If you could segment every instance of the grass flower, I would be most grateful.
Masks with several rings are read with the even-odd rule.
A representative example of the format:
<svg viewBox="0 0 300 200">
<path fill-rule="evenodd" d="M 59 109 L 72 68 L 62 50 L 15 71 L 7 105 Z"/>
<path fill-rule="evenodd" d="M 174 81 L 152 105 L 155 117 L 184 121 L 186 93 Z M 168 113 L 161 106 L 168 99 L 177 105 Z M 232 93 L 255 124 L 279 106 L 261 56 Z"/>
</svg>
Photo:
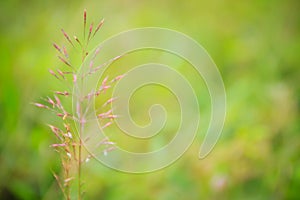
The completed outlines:
<svg viewBox="0 0 300 200">
<path fill-rule="evenodd" d="M 82 176 L 82 165 L 90 160 L 94 156 L 90 154 L 83 154 L 83 141 L 81 137 L 83 133 L 85 125 L 87 121 L 87 113 L 88 105 L 91 105 L 91 97 L 101 97 L 102 93 L 111 88 L 111 84 L 121 79 L 125 75 L 120 75 L 109 81 L 107 76 L 103 81 L 100 87 L 97 91 L 90 91 L 87 95 L 79 94 L 78 93 L 75 111 L 69 110 L 67 105 L 66 107 L 64 102 L 73 101 L 70 97 L 74 88 L 78 87 L 78 81 L 86 79 L 107 64 L 116 60 L 121 57 L 119 56 L 105 63 L 98 65 L 93 62 L 101 49 L 96 49 L 89 63 L 89 72 L 79 76 L 78 73 L 78 67 L 71 65 L 71 59 L 68 53 L 68 49 L 66 45 L 59 46 L 59 45 L 53 42 L 53 46 L 58 53 L 57 57 L 69 70 L 65 72 L 65 67 L 61 69 L 49 70 L 49 72 L 52 76 L 70 86 L 68 90 L 54 91 L 52 96 L 43 99 L 44 103 L 33 103 L 36 107 L 48 110 L 61 119 L 57 119 L 57 125 L 47 124 L 51 131 L 57 139 L 56 143 L 49 145 L 59 153 L 61 160 L 62 172 L 60 173 L 53 172 L 54 177 L 63 193 L 65 199 L 70 200 L 75 195 L 71 195 L 71 188 L 76 188 L 76 199 L 82 199 L 84 194 L 82 187 L 83 183 Z M 84 63 L 88 54 L 88 45 L 102 26 L 104 22 L 103 18 L 94 30 L 94 23 L 91 23 L 87 31 L 87 11 L 84 9 L 83 18 L 83 38 L 79 39 L 76 35 L 71 39 L 64 29 L 61 29 L 64 37 L 71 48 L 76 48 L 74 43 L 77 43 L 80 48 L 81 64 Z M 103 120 L 103 124 L 102 129 L 112 125 L 114 120 L 118 115 L 113 115 L 111 109 L 105 112 L 97 114 L 98 120 Z M 106 138 L 98 143 L 99 147 L 103 147 L 103 153 L 106 157 L 109 152 L 113 150 L 115 143 Z M 110 105 L 116 98 L 111 98 L 106 101 L 103 107 Z M 78 130 L 74 124 L 78 124 Z M 88 30 L 88 36 L 85 35 Z M 90 139 L 89 137 L 84 140 Z"/>
</svg>

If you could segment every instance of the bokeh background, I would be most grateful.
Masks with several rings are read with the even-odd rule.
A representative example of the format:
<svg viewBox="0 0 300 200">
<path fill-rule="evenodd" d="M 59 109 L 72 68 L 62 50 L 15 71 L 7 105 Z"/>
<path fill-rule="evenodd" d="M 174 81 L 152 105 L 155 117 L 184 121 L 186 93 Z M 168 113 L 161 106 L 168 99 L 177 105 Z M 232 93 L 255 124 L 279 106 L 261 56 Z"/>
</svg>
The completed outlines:
<svg viewBox="0 0 300 200">
<path fill-rule="evenodd" d="M 82 31 L 82 10 L 87 7 L 89 20 L 107 19 L 105 25 L 95 40 L 99 42 L 114 34 L 136 27 L 156 26 L 178 30 L 190 36 L 200 43 L 209 53 L 219 68 L 224 80 L 227 94 L 227 118 L 221 138 L 211 154 L 203 160 L 198 159 L 198 152 L 209 117 L 209 97 L 202 82 L 194 79 L 192 71 L 185 68 L 183 63 L 175 59 L 163 57 L 175 66 L 193 82 L 198 95 L 203 117 L 197 138 L 184 156 L 172 165 L 155 173 L 136 175 L 120 173 L 103 166 L 92 160 L 84 169 L 86 199 L 255 199 L 299 199 L 300 177 L 300 117 L 299 113 L 300 99 L 299 81 L 300 75 L 300 3 L 296 0 L 259 0 L 251 1 L 223 0 L 201 1 L 196 0 L 184 1 L 172 0 L 160 1 L 156 0 L 150 1 L 127 0 L 115 1 L 69 1 L 5 0 L 0 3 L 0 144 L 0 199 L 52 199 L 60 193 L 50 170 L 59 170 L 59 156 L 48 146 L 56 140 L 44 124 L 49 115 L 33 107 L 30 103 L 44 96 L 51 94 L 52 88 L 57 86 L 55 80 L 48 74 L 48 69 L 59 65 L 52 44 L 53 40 L 61 44 L 63 40 L 60 29 L 64 27 L 70 34 Z M 148 123 L 147 111 L 155 96 L 159 96 L 162 102 L 169 98 L 174 98 L 160 88 L 145 88 L 150 97 L 146 100 L 144 93 L 136 93 L 132 111 L 133 118 L 140 123 Z M 167 127 L 170 132 L 178 125 L 177 112 L 171 112 Z M 124 139 L 122 145 L 133 151 L 145 147 Z M 154 53 L 143 52 L 138 55 L 139 60 L 148 60 L 162 56 Z M 129 57 L 119 63 L 115 66 L 128 66 L 137 60 Z M 114 134 L 115 139 L 124 138 L 121 134 Z M 115 72 L 125 70 L 116 67 Z"/>
</svg>

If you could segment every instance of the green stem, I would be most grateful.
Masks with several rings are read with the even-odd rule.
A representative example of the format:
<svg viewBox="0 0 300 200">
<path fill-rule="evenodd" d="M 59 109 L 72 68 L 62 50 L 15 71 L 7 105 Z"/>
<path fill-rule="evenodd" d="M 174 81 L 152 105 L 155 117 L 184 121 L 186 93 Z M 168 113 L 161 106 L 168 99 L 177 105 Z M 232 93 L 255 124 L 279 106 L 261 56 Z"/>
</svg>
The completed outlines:
<svg viewBox="0 0 300 200">
<path fill-rule="evenodd" d="M 81 138 L 79 138 L 79 150 L 78 154 L 79 152 L 78 159 L 78 200 L 82 199 L 81 198 L 81 144 L 82 146 Z"/>
</svg>

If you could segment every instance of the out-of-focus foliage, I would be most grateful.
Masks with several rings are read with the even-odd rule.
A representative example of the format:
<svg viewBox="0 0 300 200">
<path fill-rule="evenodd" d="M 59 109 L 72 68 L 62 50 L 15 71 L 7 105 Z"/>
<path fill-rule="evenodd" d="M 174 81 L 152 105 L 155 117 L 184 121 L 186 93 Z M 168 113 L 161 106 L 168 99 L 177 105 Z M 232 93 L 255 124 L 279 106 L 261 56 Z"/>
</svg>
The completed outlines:
<svg viewBox="0 0 300 200">
<path fill-rule="evenodd" d="M 108 1 L 36 1 L 5 0 L 0 2 L 0 57 L 0 199 L 54 199 L 60 193 L 50 170 L 59 171 L 59 156 L 48 146 L 55 140 L 43 123 L 49 118 L 48 114 L 34 108 L 30 103 L 50 93 L 57 83 L 48 73 L 47 69 L 59 65 L 51 45 L 51 41 L 63 42 L 59 28 L 64 27 L 69 33 L 82 31 L 82 10 L 87 7 L 89 18 L 96 20 L 105 17 L 106 22 L 96 41 L 99 42 L 111 35 L 130 28 L 156 26 L 178 30 L 192 37 L 204 46 L 216 63 L 223 77 L 227 94 L 227 118 L 222 137 L 211 154 L 203 160 L 198 160 L 198 152 L 203 136 L 199 136 L 183 157 L 171 166 L 155 173 L 138 175 L 124 174 L 108 169 L 92 160 L 84 169 L 86 199 L 298 199 L 300 184 L 300 128 L 299 112 L 300 92 L 299 82 L 300 74 L 300 18 L 299 14 L 300 4 L 297 0 L 278 1 L 272 0 L 239 1 L 235 0 L 192 1 L 140 1 L 136 0 Z M 154 99 L 143 100 L 143 96 L 137 92 L 136 99 L 145 103 L 135 103 L 136 110 L 141 109 L 143 113 L 133 112 L 133 118 L 140 121 L 139 114 L 144 115 Z M 209 119 L 209 97 L 201 97 L 199 103 L 204 111 L 203 128 Z M 131 62 L 126 60 L 116 64 L 115 73 Z M 176 129 L 178 118 L 174 117 L 174 121 L 169 122 L 169 130 Z M 188 70 L 177 64 L 179 72 L 190 74 Z M 201 92 L 204 87 L 202 82 L 198 87 Z M 200 133 L 206 133 L 203 129 L 200 125 Z M 119 136 L 114 134 L 116 141 Z M 129 140 L 127 146 L 132 146 Z M 190 75 L 191 82 L 194 77 Z"/>
</svg>

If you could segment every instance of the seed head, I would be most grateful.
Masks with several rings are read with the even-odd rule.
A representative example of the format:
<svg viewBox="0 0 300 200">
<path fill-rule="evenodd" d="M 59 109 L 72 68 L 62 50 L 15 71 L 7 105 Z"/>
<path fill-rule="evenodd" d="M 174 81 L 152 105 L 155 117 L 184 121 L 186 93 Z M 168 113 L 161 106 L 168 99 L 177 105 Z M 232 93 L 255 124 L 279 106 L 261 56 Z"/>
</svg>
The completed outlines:
<svg viewBox="0 0 300 200">
<path fill-rule="evenodd" d="M 39 103 L 34 103 L 34 105 L 40 108 L 44 108 L 48 109 L 49 107 Z"/>
<path fill-rule="evenodd" d="M 74 46 L 70 38 L 66 32 L 65 33 L 64 29 L 61 29 L 62 32 L 64 36 L 71 45 Z"/>
<path fill-rule="evenodd" d="M 61 52 L 61 49 L 57 44 L 53 43 L 54 48 L 60 52 Z"/>
<path fill-rule="evenodd" d="M 113 124 L 112 123 L 111 121 L 107 123 L 101 128 L 103 129 Z"/>
<path fill-rule="evenodd" d="M 57 57 L 65 64 L 70 67 L 72 67 L 70 63 L 65 60 L 65 59 L 60 56 Z"/>
<path fill-rule="evenodd" d="M 56 91 L 55 90 L 55 94 L 61 95 L 64 96 L 69 96 L 69 92 L 65 91 L 64 92 Z"/>
<path fill-rule="evenodd" d="M 84 21 L 84 39 L 85 37 L 86 23 L 87 15 L 86 8 L 85 10 L 84 8 L 84 13 L 83 17 Z"/>
<path fill-rule="evenodd" d="M 50 69 L 48 70 L 50 74 L 54 76 L 55 78 L 59 79 L 59 78 L 56 74 L 55 72 Z"/>
<path fill-rule="evenodd" d="M 95 35 L 102 26 L 104 22 L 104 19 L 102 19 L 99 23 L 93 35 L 94 37 Z"/>
<path fill-rule="evenodd" d="M 90 38 L 93 28 L 93 23 L 91 23 L 89 29 L 88 42 L 90 39 Z"/>
</svg>

